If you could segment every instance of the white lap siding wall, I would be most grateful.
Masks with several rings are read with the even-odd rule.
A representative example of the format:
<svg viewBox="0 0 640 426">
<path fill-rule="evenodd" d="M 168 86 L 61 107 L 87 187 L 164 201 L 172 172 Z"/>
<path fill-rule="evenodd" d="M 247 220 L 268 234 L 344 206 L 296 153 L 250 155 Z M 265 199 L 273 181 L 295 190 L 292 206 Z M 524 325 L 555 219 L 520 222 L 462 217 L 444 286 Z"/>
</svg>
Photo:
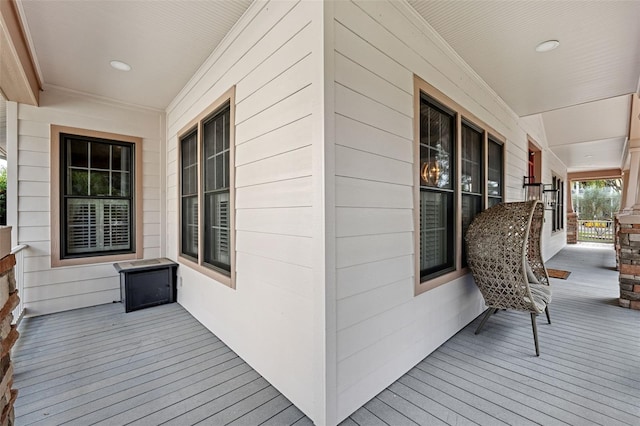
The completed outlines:
<svg viewBox="0 0 640 426">
<path fill-rule="evenodd" d="M 520 120 L 501 100 L 409 6 L 401 1 L 336 1 L 333 21 L 335 76 L 335 192 L 336 210 L 337 418 L 342 419 L 375 395 L 476 317 L 484 308 L 483 300 L 468 275 L 414 297 L 415 230 L 413 223 L 413 89 L 414 73 L 506 137 L 506 201 L 522 200 L 522 176 L 526 174 L 527 132 L 539 132 L 537 124 Z M 546 145 L 543 129 L 538 141 Z"/>
<path fill-rule="evenodd" d="M 178 301 L 302 410 L 320 423 L 323 417 L 324 325 L 324 270 L 315 261 L 321 257 L 324 234 L 314 217 L 321 215 L 318 191 L 323 187 L 314 181 L 322 175 L 313 173 L 314 167 L 320 167 L 322 158 L 313 152 L 322 145 L 322 47 L 322 2 L 271 1 L 254 3 L 167 109 L 167 256 L 177 260 L 179 248 L 179 195 L 178 132 L 229 89 L 235 85 L 235 115 L 236 288 L 232 290 L 184 264 L 179 269 Z"/>
<path fill-rule="evenodd" d="M 49 88 L 41 94 L 41 106 L 37 107 L 21 104 L 17 105 L 18 138 L 17 165 L 18 193 L 17 218 L 17 241 L 21 244 L 28 244 L 29 248 L 24 253 L 24 276 L 25 290 L 22 296 L 28 317 L 106 303 L 120 300 L 119 277 L 111 263 L 101 263 L 78 266 L 51 268 L 50 188 L 60 182 L 50 182 L 50 124 L 135 136 L 143 138 L 143 225 L 143 234 L 144 258 L 161 257 L 162 203 L 162 170 L 164 143 L 164 116 L 162 112 L 131 107 L 54 88 Z M 15 153 L 9 152 L 11 168 Z"/>
</svg>

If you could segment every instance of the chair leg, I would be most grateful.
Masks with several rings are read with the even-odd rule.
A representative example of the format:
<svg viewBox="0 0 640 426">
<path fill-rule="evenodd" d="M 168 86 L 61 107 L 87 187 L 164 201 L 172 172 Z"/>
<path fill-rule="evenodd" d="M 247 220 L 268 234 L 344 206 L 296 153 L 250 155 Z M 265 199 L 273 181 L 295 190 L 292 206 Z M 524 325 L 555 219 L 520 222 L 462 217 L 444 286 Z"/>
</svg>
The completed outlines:
<svg viewBox="0 0 640 426">
<path fill-rule="evenodd" d="M 488 319 L 489 319 L 489 317 L 497 311 L 497 309 L 489 308 L 488 308 L 480 324 L 476 330 L 475 333 L 477 335 L 483 327 Z"/>
<path fill-rule="evenodd" d="M 545 309 L 546 316 L 548 321 L 548 324 L 551 324 L 550 313 L 549 314 L 549 309 L 548 304 Z"/>
<path fill-rule="evenodd" d="M 531 319 L 535 346 L 536 352 L 536 356 L 539 356 L 539 348 L 537 332 L 536 320 L 537 314 L 535 313 L 531 313 Z"/>
</svg>

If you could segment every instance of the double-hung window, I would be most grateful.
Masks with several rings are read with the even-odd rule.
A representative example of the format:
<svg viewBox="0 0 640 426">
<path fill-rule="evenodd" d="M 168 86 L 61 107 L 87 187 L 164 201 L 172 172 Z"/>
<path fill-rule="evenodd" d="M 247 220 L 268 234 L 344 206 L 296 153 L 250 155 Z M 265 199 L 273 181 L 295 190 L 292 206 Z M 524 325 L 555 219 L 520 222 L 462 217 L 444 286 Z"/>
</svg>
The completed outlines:
<svg viewBox="0 0 640 426">
<path fill-rule="evenodd" d="M 180 161 L 180 257 L 184 262 L 230 287 L 234 287 L 234 195 L 233 90 L 231 90 L 185 128 L 179 137 Z"/>
<path fill-rule="evenodd" d="M 479 212 L 502 201 L 503 193 L 503 144 L 498 134 L 437 90 L 416 77 L 416 145 L 415 154 L 417 158 L 415 199 L 417 239 L 416 290 L 417 294 L 440 285 L 466 273 L 466 255 L 464 236 L 472 221 Z"/>
<path fill-rule="evenodd" d="M 142 161 L 137 161 L 140 154 L 135 148 L 142 145 L 140 138 L 56 126 L 52 126 L 52 183 L 57 182 L 52 189 L 52 265 L 56 266 L 136 258 L 142 257 L 138 229 L 142 225 L 140 220 L 141 208 L 138 202 L 141 196 L 140 170 Z"/>
</svg>

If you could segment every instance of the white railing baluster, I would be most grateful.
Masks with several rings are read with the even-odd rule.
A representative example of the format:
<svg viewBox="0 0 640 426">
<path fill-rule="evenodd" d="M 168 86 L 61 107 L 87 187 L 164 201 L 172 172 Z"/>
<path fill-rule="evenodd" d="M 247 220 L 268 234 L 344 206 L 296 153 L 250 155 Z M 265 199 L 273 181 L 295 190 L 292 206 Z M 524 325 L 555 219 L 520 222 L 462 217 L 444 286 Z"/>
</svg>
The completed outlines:
<svg viewBox="0 0 640 426">
<path fill-rule="evenodd" d="M 16 263 L 14 271 L 16 283 L 16 287 L 20 301 L 18 305 L 13 312 L 13 324 L 19 324 L 25 313 L 24 304 L 24 250 L 30 246 L 22 244 L 12 248 L 11 253 L 15 255 L 16 259 Z"/>
</svg>

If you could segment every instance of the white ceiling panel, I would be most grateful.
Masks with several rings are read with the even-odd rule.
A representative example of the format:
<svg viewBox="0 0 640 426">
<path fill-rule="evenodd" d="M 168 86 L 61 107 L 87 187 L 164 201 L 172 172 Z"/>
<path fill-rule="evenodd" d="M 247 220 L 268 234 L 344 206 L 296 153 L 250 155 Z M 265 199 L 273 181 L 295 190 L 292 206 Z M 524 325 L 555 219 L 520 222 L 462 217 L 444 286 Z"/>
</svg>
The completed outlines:
<svg viewBox="0 0 640 426">
<path fill-rule="evenodd" d="M 618 97 L 607 99 L 544 113 L 542 115 L 549 145 L 552 147 L 561 145 L 607 139 L 618 138 L 624 139 L 629 134 L 629 119 L 631 96 L 626 95 Z"/>
<path fill-rule="evenodd" d="M 636 92 L 640 73 L 640 1 L 431 1 L 409 0 L 411 4 L 424 18 L 483 79 L 495 90 L 518 115 L 524 116 Z M 556 38 L 562 44 L 554 51 L 543 53 L 535 52 L 537 43 Z"/>
<path fill-rule="evenodd" d="M 596 140 L 587 142 L 568 144 L 554 147 L 553 151 L 558 157 L 567 167 L 569 172 L 600 170 L 620 168 L 625 138 L 614 138 L 605 140 Z"/>
<path fill-rule="evenodd" d="M 64 0 L 55 1 L 19 0 L 19 4 L 42 79 L 44 84 L 54 85 L 149 107 L 164 109 L 220 42 L 249 6 L 252 0 L 178 1 L 121 1 L 99 0 L 88 1 Z M 108 63 L 112 60 L 124 61 L 133 67 L 131 71 L 123 72 L 112 69 Z"/>
</svg>

